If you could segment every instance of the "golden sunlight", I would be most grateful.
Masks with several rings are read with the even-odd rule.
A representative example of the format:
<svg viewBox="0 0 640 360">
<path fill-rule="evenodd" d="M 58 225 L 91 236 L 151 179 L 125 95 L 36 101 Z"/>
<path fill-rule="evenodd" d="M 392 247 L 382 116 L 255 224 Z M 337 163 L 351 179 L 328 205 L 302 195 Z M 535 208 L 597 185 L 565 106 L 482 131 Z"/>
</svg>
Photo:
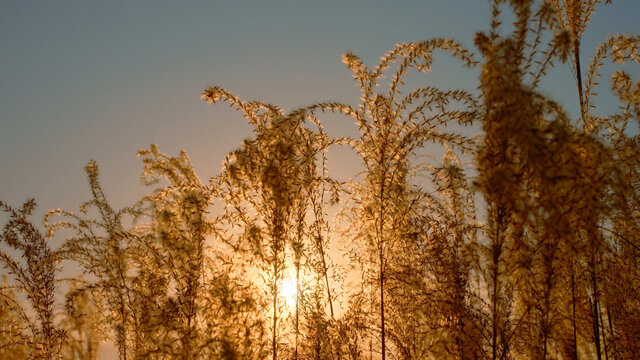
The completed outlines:
<svg viewBox="0 0 640 360">
<path fill-rule="evenodd" d="M 296 304 L 297 292 L 296 279 L 295 275 L 291 275 L 293 276 L 288 276 L 283 280 L 281 290 L 281 296 L 284 298 L 287 308 L 294 309 Z"/>
</svg>

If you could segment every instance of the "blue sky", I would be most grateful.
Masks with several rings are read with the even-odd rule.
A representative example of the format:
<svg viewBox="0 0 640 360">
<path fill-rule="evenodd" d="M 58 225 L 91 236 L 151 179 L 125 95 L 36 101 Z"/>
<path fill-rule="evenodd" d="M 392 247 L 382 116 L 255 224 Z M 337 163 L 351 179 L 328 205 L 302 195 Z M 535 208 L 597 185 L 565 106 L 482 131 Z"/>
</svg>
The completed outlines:
<svg viewBox="0 0 640 360">
<path fill-rule="evenodd" d="M 203 88 L 220 84 L 247 100 L 260 99 L 291 109 L 321 100 L 336 100 L 356 104 L 359 94 L 349 72 L 339 59 L 345 51 L 353 51 L 371 66 L 397 42 L 414 41 L 443 36 L 456 38 L 472 49 L 473 32 L 486 28 L 489 16 L 488 2 L 481 0 L 377 1 L 1 1 L 0 7 L 0 198 L 16 205 L 30 197 L 37 198 L 41 212 L 58 207 L 72 210 L 89 197 L 83 167 L 91 158 L 98 160 L 106 193 L 119 205 L 132 204 L 145 190 L 138 181 L 142 167 L 135 155 L 138 149 L 156 142 L 164 152 L 176 155 L 181 148 L 187 150 L 204 182 L 218 173 L 223 157 L 251 133 L 243 118 L 223 105 L 208 106 L 198 98 Z M 611 6 L 598 8 L 583 42 L 585 61 L 597 43 L 609 33 L 640 32 L 640 0 L 618 0 Z M 437 63 L 426 79 L 446 88 L 476 87 L 474 72 L 461 72 L 457 65 L 446 60 Z M 560 66 L 544 84 L 551 94 L 574 115 L 577 107 L 575 88 L 568 66 Z M 325 125 L 336 134 L 355 131 L 349 120 L 330 117 Z M 334 165 L 341 171 L 347 171 L 348 161 Z"/>
</svg>

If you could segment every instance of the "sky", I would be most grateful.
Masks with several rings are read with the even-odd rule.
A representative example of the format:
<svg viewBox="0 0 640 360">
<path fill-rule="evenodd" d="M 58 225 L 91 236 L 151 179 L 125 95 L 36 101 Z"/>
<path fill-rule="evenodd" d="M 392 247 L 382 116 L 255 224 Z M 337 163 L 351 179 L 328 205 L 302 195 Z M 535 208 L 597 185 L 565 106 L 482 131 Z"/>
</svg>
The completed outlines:
<svg viewBox="0 0 640 360">
<path fill-rule="evenodd" d="M 99 163 L 104 191 L 117 206 L 130 205 L 147 191 L 139 182 L 142 165 L 135 152 L 153 143 L 170 156 L 186 149 L 204 183 L 219 172 L 224 156 L 252 134 L 244 119 L 223 104 L 207 105 L 199 98 L 204 87 L 221 85 L 246 100 L 258 99 L 292 109 L 326 99 L 356 104 L 360 95 L 349 72 L 340 60 L 343 53 L 350 50 L 372 66 L 397 43 L 439 37 L 455 38 L 473 50 L 473 33 L 486 28 L 490 14 L 487 0 L 374 1 L 243 1 L 0 1 L 0 199 L 17 206 L 32 196 L 40 203 L 39 217 L 52 207 L 74 210 L 90 196 L 83 168 L 91 158 Z M 617 0 L 613 6 L 599 7 L 583 40 L 585 58 L 608 33 L 640 33 L 640 0 Z M 448 88 L 476 88 L 477 72 L 461 71 L 456 62 L 437 57 L 433 72 L 423 79 Z M 574 115 L 577 105 L 575 86 L 568 66 L 560 65 L 545 82 L 545 88 Z M 354 134 L 355 128 L 350 120 L 328 116 L 324 125 L 334 135 Z M 357 159 L 345 149 L 332 166 L 337 173 L 349 173 Z"/>
</svg>

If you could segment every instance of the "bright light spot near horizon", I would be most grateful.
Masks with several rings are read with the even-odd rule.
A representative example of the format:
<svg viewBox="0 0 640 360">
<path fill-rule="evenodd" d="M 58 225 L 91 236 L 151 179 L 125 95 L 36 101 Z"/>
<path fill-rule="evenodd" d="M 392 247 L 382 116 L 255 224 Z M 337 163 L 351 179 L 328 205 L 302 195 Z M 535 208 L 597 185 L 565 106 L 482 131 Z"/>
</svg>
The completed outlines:
<svg viewBox="0 0 640 360">
<path fill-rule="evenodd" d="M 297 291 L 296 280 L 295 276 L 288 276 L 282 281 L 281 291 L 281 295 L 284 299 L 287 307 L 291 309 L 295 308 L 297 295 Z"/>
</svg>

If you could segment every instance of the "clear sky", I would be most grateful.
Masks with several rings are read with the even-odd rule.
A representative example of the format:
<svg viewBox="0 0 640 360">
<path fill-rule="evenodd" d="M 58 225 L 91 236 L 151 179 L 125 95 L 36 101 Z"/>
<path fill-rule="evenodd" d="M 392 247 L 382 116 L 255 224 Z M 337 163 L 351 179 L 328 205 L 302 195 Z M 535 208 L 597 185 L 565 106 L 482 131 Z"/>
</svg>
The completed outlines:
<svg viewBox="0 0 640 360">
<path fill-rule="evenodd" d="M 473 32 L 486 28 L 490 14 L 487 0 L 379 1 L 297 1 L 10 1 L 0 1 L 0 198 L 16 205 L 30 197 L 36 197 L 42 211 L 58 207 L 74 210 L 89 196 L 82 167 L 92 158 L 98 160 L 106 193 L 119 205 L 133 203 L 143 191 L 138 179 L 142 168 L 135 154 L 141 148 L 156 142 L 165 153 L 176 155 L 181 148 L 187 150 L 204 182 L 218 173 L 224 155 L 251 133 L 243 118 L 223 105 L 208 106 L 198 98 L 203 88 L 219 84 L 248 100 L 259 99 L 291 109 L 321 100 L 337 100 L 355 104 L 360 96 L 349 72 L 340 61 L 343 52 L 352 51 L 372 65 L 397 42 L 414 41 L 443 36 L 457 38 L 472 49 Z M 618 0 L 611 6 L 599 8 L 584 39 L 585 57 L 609 33 L 640 32 L 640 0 Z M 448 88 L 476 87 L 475 73 L 460 72 L 456 64 L 441 60 L 426 79 Z M 562 66 L 545 84 L 552 94 L 574 114 L 577 107 L 573 80 L 567 66 Z M 353 132 L 351 121 L 332 117 L 325 124 L 334 134 Z"/>
</svg>

